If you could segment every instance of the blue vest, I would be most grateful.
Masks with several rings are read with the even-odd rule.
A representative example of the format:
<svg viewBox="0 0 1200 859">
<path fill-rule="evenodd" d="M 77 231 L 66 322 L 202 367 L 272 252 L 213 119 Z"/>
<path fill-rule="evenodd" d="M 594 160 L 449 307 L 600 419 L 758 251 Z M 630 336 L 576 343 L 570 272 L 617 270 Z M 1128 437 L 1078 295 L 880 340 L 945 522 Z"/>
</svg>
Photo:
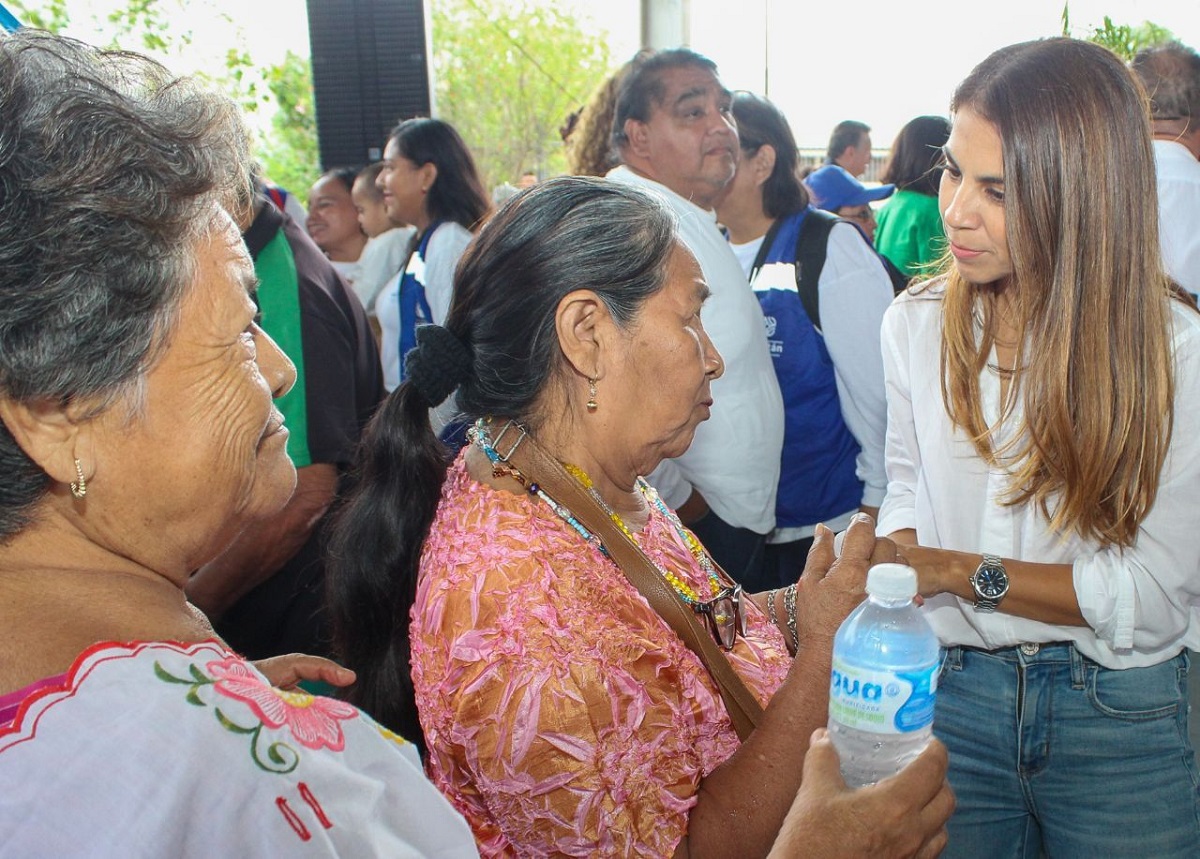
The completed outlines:
<svg viewBox="0 0 1200 859">
<path fill-rule="evenodd" d="M 771 244 L 760 251 L 751 283 L 764 313 L 769 348 L 784 402 L 785 422 L 781 472 L 776 509 L 777 528 L 815 525 L 859 507 L 864 487 L 856 475 L 856 459 L 861 449 L 843 420 L 832 362 L 821 333 L 814 327 L 800 300 L 796 283 L 796 248 L 807 209 L 781 219 Z"/>
<path fill-rule="evenodd" d="M 406 380 L 405 358 L 408 352 L 416 346 L 415 330 L 417 326 L 432 323 L 432 313 L 425 294 L 425 256 L 431 237 L 440 225 L 440 220 L 430 225 L 423 234 L 417 247 L 412 253 L 400 282 L 398 295 L 400 319 L 399 331 L 400 381 Z"/>
</svg>

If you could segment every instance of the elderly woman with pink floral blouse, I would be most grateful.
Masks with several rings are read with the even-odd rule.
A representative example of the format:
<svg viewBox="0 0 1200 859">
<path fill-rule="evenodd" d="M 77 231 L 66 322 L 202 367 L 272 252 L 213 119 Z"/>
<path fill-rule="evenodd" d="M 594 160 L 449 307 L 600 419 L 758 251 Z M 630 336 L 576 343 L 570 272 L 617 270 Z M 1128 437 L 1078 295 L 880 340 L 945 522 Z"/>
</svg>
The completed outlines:
<svg viewBox="0 0 1200 859">
<path fill-rule="evenodd" d="M 809 739 L 825 722 L 832 635 L 861 596 L 868 563 L 896 557 L 893 544 L 875 540 L 869 518 L 855 523 L 835 564 L 830 532 L 820 534 L 805 575 L 791 595 L 741 595 L 641 476 L 686 449 L 697 426 L 721 405 L 713 393 L 724 366 L 700 322 L 707 287 L 667 208 L 642 191 L 596 179 L 552 179 L 514 198 L 480 232 L 457 271 L 454 302 L 445 327 L 424 327 L 408 360 L 409 380 L 390 396 L 368 430 L 357 487 L 335 533 L 332 597 L 342 655 L 359 676 L 351 697 L 385 724 L 425 743 L 428 773 L 470 823 L 483 856 L 766 855 L 790 808 L 789 828 L 808 832 L 809 856 L 840 856 L 878 847 L 877 855 L 933 855 L 944 842 L 941 827 L 954 802 L 943 780 L 944 752 L 937 744 L 899 776 L 853 794 L 844 788 L 827 738 Z M 723 658 L 765 709 L 756 729 L 740 742 L 713 675 L 614 561 L 620 540 L 628 540 L 672 595 L 706 622 Z M 470 444 L 451 462 L 430 429 L 429 409 L 457 390 L 457 407 L 475 421 Z M 601 511 L 599 529 L 583 510 Z"/>
</svg>

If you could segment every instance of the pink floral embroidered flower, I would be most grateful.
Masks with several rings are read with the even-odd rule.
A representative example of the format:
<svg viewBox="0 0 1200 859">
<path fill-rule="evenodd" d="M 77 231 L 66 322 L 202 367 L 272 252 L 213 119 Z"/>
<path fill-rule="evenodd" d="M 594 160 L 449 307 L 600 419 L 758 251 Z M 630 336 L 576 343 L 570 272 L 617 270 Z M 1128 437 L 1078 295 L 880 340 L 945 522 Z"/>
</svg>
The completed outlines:
<svg viewBox="0 0 1200 859">
<path fill-rule="evenodd" d="M 309 749 L 327 748 L 340 752 L 344 746 L 344 736 L 339 722 L 357 716 L 357 710 L 344 702 L 322 697 L 316 697 L 304 692 L 282 690 L 272 687 L 252 672 L 244 662 L 235 658 L 209 662 L 205 668 L 214 677 L 216 690 L 227 697 L 246 703 L 265 725 L 272 728 L 287 727 L 297 742 Z"/>
</svg>

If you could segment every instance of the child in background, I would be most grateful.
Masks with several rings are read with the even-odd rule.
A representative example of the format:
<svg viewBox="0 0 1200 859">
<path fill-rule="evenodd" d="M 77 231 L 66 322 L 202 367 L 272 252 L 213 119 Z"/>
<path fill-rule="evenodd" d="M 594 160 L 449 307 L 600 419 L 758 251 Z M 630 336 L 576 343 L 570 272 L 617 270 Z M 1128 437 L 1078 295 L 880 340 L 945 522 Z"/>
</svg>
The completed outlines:
<svg viewBox="0 0 1200 859">
<path fill-rule="evenodd" d="M 362 230 L 369 238 L 361 257 L 358 277 L 352 286 L 373 320 L 375 299 L 386 283 L 402 270 L 410 252 L 415 229 L 407 225 L 400 225 L 391 220 L 384 204 L 383 193 L 375 184 L 382 167 L 382 162 L 376 162 L 362 169 L 355 179 L 351 194 Z"/>
</svg>

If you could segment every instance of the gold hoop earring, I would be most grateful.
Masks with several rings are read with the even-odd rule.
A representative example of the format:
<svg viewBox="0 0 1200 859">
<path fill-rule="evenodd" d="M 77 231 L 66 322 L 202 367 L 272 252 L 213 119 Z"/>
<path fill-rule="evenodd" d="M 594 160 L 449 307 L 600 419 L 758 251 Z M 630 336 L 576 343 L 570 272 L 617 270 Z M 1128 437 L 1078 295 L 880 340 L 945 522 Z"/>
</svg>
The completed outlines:
<svg viewBox="0 0 1200 859">
<path fill-rule="evenodd" d="M 594 412 L 598 409 L 598 405 L 596 401 L 596 394 L 597 392 L 595 379 L 589 378 L 589 401 L 585 404 L 589 412 Z"/>
<path fill-rule="evenodd" d="M 77 474 L 78 482 L 72 482 L 69 484 L 72 495 L 77 499 L 82 499 L 86 496 L 87 490 L 87 485 L 80 460 L 75 459 L 74 463 Z"/>
</svg>

